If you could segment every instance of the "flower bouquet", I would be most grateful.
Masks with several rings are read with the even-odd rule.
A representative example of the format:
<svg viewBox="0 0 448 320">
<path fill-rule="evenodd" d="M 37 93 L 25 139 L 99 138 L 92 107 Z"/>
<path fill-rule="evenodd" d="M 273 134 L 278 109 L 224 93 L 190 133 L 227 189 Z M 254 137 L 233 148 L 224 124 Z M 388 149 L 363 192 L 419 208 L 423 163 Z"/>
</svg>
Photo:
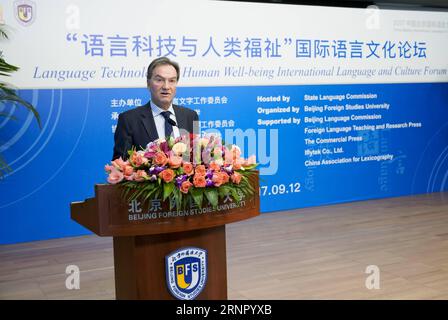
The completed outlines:
<svg viewBox="0 0 448 320">
<path fill-rule="evenodd" d="M 218 205 L 219 200 L 229 195 L 237 202 L 241 201 L 242 195 L 252 195 L 254 191 L 249 181 L 249 176 L 256 173 L 255 155 L 246 159 L 242 158 L 240 148 L 235 145 L 225 146 L 220 136 L 212 135 L 205 137 L 192 134 L 175 138 L 171 137 L 157 140 L 148 144 L 144 150 L 138 150 L 133 149 L 128 151 L 129 158 L 125 161 L 120 157 L 104 167 L 108 175 L 107 181 L 112 184 L 119 184 L 123 189 L 126 200 L 131 201 L 135 199 L 145 202 L 153 198 L 169 201 L 171 211 L 175 205 L 178 210 L 184 209 L 192 201 L 201 208 L 206 198 L 215 209 Z"/>
</svg>

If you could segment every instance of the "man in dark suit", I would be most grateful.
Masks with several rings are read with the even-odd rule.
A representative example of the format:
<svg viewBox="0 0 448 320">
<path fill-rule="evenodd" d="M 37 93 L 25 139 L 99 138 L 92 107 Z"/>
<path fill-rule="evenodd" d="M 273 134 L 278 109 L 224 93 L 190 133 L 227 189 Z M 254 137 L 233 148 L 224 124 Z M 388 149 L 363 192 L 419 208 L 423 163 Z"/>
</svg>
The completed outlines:
<svg viewBox="0 0 448 320">
<path fill-rule="evenodd" d="M 138 150 L 145 148 L 148 143 L 158 139 L 170 136 L 176 137 L 187 133 L 199 133 L 199 127 L 198 116 L 196 112 L 190 109 L 174 105 L 172 103 L 176 93 L 176 89 L 180 73 L 179 65 L 165 57 L 161 57 L 152 61 L 148 68 L 147 75 L 147 85 L 151 95 L 151 99 L 146 105 L 124 112 L 119 115 L 118 121 L 114 137 L 115 142 L 112 160 L 119 158 L 127 159 L 128 156 L 127 151 L 134 147 Z"/>
</svg>

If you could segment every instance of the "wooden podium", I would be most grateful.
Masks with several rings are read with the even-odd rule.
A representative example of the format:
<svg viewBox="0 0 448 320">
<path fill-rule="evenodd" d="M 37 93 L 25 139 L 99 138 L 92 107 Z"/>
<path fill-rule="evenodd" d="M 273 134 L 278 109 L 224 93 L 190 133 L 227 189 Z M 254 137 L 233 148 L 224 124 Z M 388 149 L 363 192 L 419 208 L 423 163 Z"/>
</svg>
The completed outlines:
<svg viewBox="0 0 448 320">
<path fill-rule="evenodd" d="M 121 195 L 121 191 L 117 185 L 95 185 L 95 198 L 89 198 L 84 201 L 71 203 L 71 218 L 99 236 L 113 236 L 116 299 L 175 299 L 167 285 L 165 257 L 178 249 L 192 247 L 204 249 L 207 253 L 207 274 L 205 286 L 195 299 L 226 300 L 227 296 L 226 238 L 225 224 L 247 219 L 259 215 L 259 189 L 258 174 L 252 176 L 250 181 L 255 191 L 255 196 L 243 198 L 240 203 L 236 203 L 229 197 L 221 201 L 215 211 L 212 207 L 192 208 L 185 211 L 169 211 L 169 205 L 158 199 L 153 199 L 143 207 L 139 201 L 126 202 Z"/>
</svg>

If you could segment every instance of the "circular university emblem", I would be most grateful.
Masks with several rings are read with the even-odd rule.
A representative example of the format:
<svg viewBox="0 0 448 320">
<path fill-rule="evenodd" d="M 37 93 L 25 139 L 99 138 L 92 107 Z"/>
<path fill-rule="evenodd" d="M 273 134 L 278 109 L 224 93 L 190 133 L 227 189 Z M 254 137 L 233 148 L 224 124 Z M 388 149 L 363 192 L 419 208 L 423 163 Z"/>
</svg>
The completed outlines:
<svg viewBox="0 0 448 320">
<path fill-rule="evenodd" d="M 206 250 L 194 247 L 186 247 L 175 251 L 166 256 L 166 275 L 167 285 L 170 292 L 175 298 L 182 300 L 191 300 L 197 297 L 201 293 L 205 286 L 207 278 L 207 252 Z"/>
</svg>

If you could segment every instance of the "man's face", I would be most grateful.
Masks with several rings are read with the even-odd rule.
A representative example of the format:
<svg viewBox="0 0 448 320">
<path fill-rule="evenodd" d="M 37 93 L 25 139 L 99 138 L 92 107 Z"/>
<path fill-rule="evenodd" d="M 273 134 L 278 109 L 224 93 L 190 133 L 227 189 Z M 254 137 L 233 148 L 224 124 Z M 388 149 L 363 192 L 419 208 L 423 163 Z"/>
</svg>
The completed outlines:
<svg viewBox="0 0 448 320">
<path fill-rule="evenodd" d="M 152 76 L 148 84 L 151 95 L 151 100 L 158 106 L 163 109 L 167 110 L 171 104 L 174 98 L 176 93 L 177 79 L 177 74 L 176 70 L 173 66 L 169 65 L 161 65 L 156 67 L 153 71 Z"/>
</svg>

